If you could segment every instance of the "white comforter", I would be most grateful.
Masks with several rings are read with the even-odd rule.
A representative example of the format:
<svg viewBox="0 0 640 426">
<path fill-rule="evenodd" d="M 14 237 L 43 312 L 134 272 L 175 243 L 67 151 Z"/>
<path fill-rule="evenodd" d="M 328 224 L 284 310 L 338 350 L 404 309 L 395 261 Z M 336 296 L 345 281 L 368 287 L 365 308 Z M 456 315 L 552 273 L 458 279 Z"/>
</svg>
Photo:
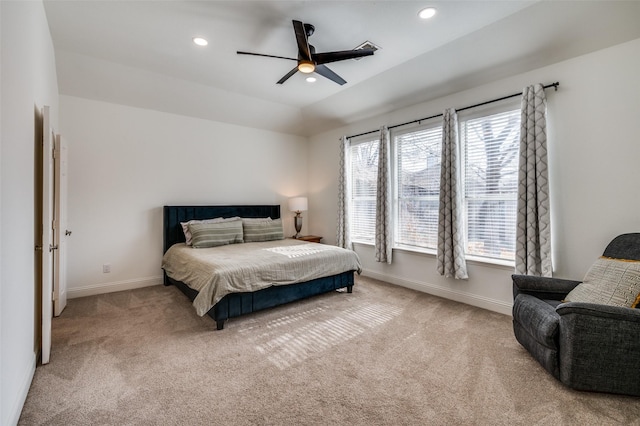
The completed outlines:
<svg viewBox="0 0 640 426">
<path fill-rule="evenodd" d="M 361 266 L 356 252 L 329 245 L 305 242 L 291 239 L 275 241 L 235 244 L 217 247 L 195 249 L 182 243 L 173 245 L 165 254 L 163 258 L 162 267 L 170 278 L 183 282 L 193 289 L 199 292 L 193 303 L 198 315 L 203 316 L 222 298 L 228 293 L 250 292 L 276 285 L 284 285 L 298 283 L 329 276 L 352 270 L 361 273 Z"/>
</svg>

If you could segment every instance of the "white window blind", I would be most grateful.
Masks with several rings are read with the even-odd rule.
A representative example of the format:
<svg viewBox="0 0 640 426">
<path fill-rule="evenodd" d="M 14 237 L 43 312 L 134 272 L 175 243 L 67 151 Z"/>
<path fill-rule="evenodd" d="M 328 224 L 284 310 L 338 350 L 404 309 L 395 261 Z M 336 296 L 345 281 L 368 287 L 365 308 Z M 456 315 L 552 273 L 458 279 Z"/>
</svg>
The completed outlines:
<svg viewBox="0 0 640 426">
<path fill-rule="evenodd" d="M 460 123 L 460 132 L 464 150 L 464 178 L 466 241 L 466 254 L 513 261 L 515 249 L 516 215 L 520 118 L 520 110 L 509 111 L 467 120 Z"/>
<path fill-rule="evenodd" d="M 396 177 L 396 213 L 395 242 L 396 246 L 403 246 L 436 249 L 437 245 L 441 147 L 442 141 L 442 130 L 440 126 L 394 135 L 394 146 Z"/>
<path fill-rule="evenodd" d="M 352 195 L 350 212 L 351 216 L 350 225 L 351 237 L 353 241 L 369 242 L 374 242 L 375 236 L 376 194 L 376 185 L 378 162 L 379 139 L 375 139 L 353 144 L 350 149 L 351 167 L 351 184 L 352 182 L 351 194 Z"/>
</svg>

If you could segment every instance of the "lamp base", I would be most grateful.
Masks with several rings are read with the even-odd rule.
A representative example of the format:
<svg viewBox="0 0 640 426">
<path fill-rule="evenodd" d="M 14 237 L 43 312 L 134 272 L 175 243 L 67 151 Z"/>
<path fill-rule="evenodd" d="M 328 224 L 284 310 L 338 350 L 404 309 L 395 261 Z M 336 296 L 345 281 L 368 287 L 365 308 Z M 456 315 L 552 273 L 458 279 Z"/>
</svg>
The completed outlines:
<svg viewBox="0 0 640 426">
<path fill-rule="evenodd" d="M 299 211 L 294 218 L 294 222 L 296 233 L 294 237 L 296 239 L 300 237 L 300 233 L 302 226 L 302 216 L 301 218 Z"/>
</svg>

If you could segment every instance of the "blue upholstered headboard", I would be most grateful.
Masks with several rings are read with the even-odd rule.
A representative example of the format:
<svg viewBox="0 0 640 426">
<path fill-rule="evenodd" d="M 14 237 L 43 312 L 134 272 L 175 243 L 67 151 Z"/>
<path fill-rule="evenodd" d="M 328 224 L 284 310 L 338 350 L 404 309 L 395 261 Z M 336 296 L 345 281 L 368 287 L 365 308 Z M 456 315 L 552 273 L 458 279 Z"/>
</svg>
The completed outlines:
<svg viewBox="0 0 640 426">
<path fill-rule="evenodd" d="M 208 219 L 222 217 L 228 218 L 237 216 L 250 218 L 269 217 L 273 219 L 280 218 L 280 205 L 253 205 L 221 206 L 164 206 L 163 213 L 164 241 L 163 253 L 167 251 L 173 244 L 184 242 L 185 238 L 180 222 L 185 222 L 193 219 L 198 220 Z"/>
</svg>

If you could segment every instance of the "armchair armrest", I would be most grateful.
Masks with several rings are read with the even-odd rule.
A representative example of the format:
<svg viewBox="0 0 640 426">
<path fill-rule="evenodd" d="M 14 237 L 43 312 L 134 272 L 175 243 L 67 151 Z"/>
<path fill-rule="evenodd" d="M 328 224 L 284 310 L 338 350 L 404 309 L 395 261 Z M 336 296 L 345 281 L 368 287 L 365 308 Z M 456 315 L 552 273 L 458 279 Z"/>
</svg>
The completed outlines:
<svg viewBox="0 0 640 426">
<path fill-rule="evenodd" d="M 512 275 L 513 287 L 513 294 L 514 300 L 517 295 L 522 293 L 531 295 L 541 299 L 556 300 L 561 300 L 582 281 L 569 280 L 556 278 L 522 275 Z"/>
<path fill-rule="evenodd" d="M 608 319 L 614 321 L 628 321 L 637 325 L 630 325 L 637 332 L 640 339 L 640 309 L 634 309 L 630 308 L 598 304 L 578 302 L 568 302 L 557 306 L 556 311 L 561 317 L 570 314 L 577 314 L 595 318 Z M 616 327 L 621 326 L 621 324 L 616 323 Z"/>
<path fill-rule="evenodd" d="M 514 301 L 513 310 L 513 319 L 514 323 L 518 323 L 520 327 L 524 329 L 534 338 L 536 342 L 542 343 L 547 347 L 553 349 L 557 349 L 558 332 L 559 327 L 560 317 L 553 306 L 534 296 L 522 294 Z"/>
<path fill-rule="evenodd" d="M 640 396 L 640 378 L 638 374 L 640 368 L 640 309 L 575 302 L 560 304 L 556 309 L 560 318 L 559 331 L 559 346 L 560 380 L 575 389 L 617 393 Z"/>
</svg>

